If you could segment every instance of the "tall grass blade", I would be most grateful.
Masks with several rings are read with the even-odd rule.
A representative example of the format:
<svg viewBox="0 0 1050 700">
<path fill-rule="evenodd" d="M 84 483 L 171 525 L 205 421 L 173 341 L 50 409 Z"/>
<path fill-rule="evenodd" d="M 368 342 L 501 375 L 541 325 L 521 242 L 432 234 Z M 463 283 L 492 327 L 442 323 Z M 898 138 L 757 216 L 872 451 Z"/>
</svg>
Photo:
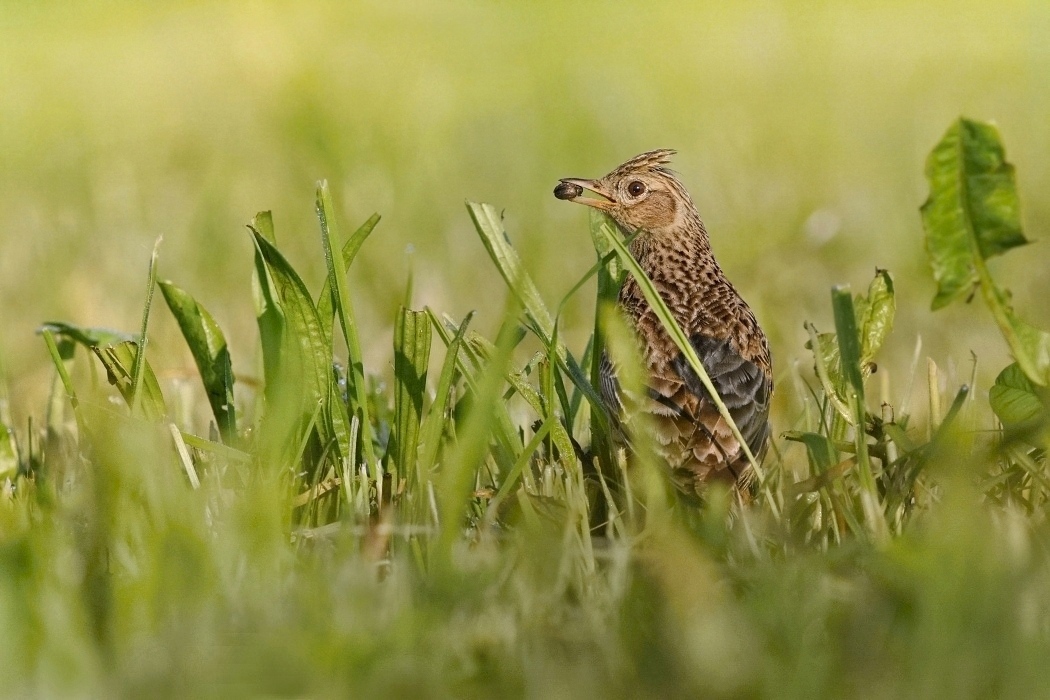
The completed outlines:
<svg viewBox="0 0 1050 700">
<path fill-rule="evenodd" d="M 157 278 L 157 265 L 159 257 L 159 250 L 163 237 L 158 237 L 155 243 L 149 266 L 146 299 L 143 311 L 140 332 L 137 346 L 139 350 L 134 356 L 134 364 L 132 368 L 132 391 L 131 412 L 133 416 L 138 414 L 140 403 L 139 393 L 142 387 L 146 357 L 146 352 L 148 341 L 147 330 Z"/>
<path fill-rule="evenodd" d="M 338 242 L 334 210 L 327 181 L 320 181 L 317 187 L 316 212 L 319 220 L 331 294 L 344 336 L 348 352 L 349 376 L 350 412 L 359 418 L 361 425 L 361 437 L 362 455 L 367 464 L 373 468 L 377 467 L 372 444 L 372 427 L 370 419 L 363 361 L 355 316 L 346 280 L 346 269 L 341 252 L 343 248 Z M 340 258 L 336 261 L 336 251 L 340 251 Z M 362 243 L 367 233 L 360 238 Z M 355 456 L 345 455 L 351 459 Z"/>
<path fill-rule="evenodd" d="M 391 449 L 392 463 L 396 465 L 402 475 L 414 473 L 418 454 L 419 434 L 431 347 L 431 325 L 426 311 L 413 311 L 401 306 L 396 319 L 394 337 L 394 370 L 395 380 L 394 389 L 395 417 L 394 434 Z"/>
<path fill-rule="evenodd" d="M 486 249 L 509 288 L 535 325 L 544 340 L 549 343 L 553 334 L 554 322 L 534 283 L 521 263 L 520 259 L 510 242 L 503 224 L 502 217 L 496 208 L 489 204 L 467 201 L 466 206 L 477 231 Z"/>
<path fill-rule="evenodd" d="M 869 532 L 876 541 L 882 541 L 888 536 L 889 531 L 872 472 L 865 429 L 867 414 L 865 405 L 864 380 L 860 364 L 861 358 L 861 341 L 857 326 L 857 317 L 849 287 L 835 287 L 832 291 L 832 303 L 841 363 L 842 374 L 848 383 L 849 404 L 853 414 L 854 438 L 861 491 L 862 506 Z"/>
<path fill-rule="evenodd" d="M 460 323 L 454 337 L 448 340 L 446 354 L 437 384 L 434 399 L 423 420 L 421 430 L 423 451 L 418 464 L 416 484 L 420 487 L 427 479 L 430 471 L 437 461 L 445 420 L 445 414 L 448 409 L 455 374 L 460 358 L 461 347 L 474 314 L 472 310 Z M 441 330 L 441 326 L 428 310 L 435 327 Z"/>
<path fill-rule="evenodd" d="M 348 271 L 361 248 L 382 218 L 379 214 L 375 213 L 355 230 L 342 246 L 341 255 L 344 274 Z M 318 314 L 320 318 L 327 337 L 333 337 L 333 326 L 335 318 L 335 298 L 332 293 L 331 277 L 326 275 L 323 287 L 317 301 Z"/>
<path fill-rule="evenodd" d="M 445 567 L 451 564 L 451 552 L 463 529 L 463 520 L 475 477 L 488 453 L 493 424 L 492 415 L 502 398 L 506 370 L 514 344 L 512 326 L 505 322 L 494 350 L 482 372 L 478 386 L 461 427 L 457 429 L 457 441 L 448 459 L 443 461 L 437 494 L 440 517 L 440 531 L 437 550 Z M 515 314 L 507 313 L 504 318 L 512 319 Z"/>
</svg>

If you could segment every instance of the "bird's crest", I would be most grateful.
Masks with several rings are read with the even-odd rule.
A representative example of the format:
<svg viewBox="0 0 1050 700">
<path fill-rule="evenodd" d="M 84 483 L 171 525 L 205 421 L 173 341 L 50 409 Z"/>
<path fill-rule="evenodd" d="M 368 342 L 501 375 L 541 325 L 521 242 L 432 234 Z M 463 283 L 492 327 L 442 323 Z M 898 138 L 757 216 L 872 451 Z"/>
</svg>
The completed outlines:
<svg viewBox="0 0 1050 700">
<path fill-rule="evenodd" d="M 671 159 L 677 152 L 672 149 L 658 149 L 637 155 L 624 163 L 617 168 L 615 172 L 628 172 L 651 171 L 657 170 L 664 171 L 668 170 L 664 166 L 670 163 Z"/>
</svg>

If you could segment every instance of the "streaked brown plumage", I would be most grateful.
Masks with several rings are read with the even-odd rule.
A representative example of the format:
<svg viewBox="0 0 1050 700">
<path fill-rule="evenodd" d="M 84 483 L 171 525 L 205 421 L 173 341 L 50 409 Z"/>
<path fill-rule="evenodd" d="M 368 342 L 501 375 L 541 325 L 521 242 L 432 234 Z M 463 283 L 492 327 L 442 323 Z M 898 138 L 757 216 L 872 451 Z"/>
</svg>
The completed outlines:
<svg viewBox="0 0 1050 700">
<path fill-rule="evenodd" d="M 563 179 L 554 193 L 559 197 L 600 209 L 611 216 L 626 235 L 640 231 L 629 247 L 690 339 L 714 385 L 753 453 L 759 456 L 767 441 L 769 401 L 773 386 L 768 342 L 754 315 L 721 270 L 712 253 L 709 236 L 687 191 L 673 172 L 666 167 L 674 150 L 658 150 L 638 155 L 598 180 Z M 701 383 L 644 298 L 635 280 L 629 276 L 619 292 L 619 305 L 637 332 L 648 377 L 649 394 L 643 408 L 653 416 L 657 445 L 669 464 L 677 487 L 695 494 L 708 479 L 728 480 L 747 493 L 752 475 L 747 457 Z M 602 357 L 602 394 L 615 417 L 623 418 L 624 404 L 611 361 Z M 602 198 L 582 198 L 584 189 Z"/>
</svg>

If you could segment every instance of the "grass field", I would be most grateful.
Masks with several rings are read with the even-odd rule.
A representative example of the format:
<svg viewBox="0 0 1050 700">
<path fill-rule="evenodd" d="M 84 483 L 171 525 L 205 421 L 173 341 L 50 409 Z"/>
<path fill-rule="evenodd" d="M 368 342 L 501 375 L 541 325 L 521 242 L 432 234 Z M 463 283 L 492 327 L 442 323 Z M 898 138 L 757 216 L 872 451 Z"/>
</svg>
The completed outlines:
<svg viewBox="0 0 1050 700">
<path fill-rule="evenodd" d="M 1045 514 L 1050 482 L 1045 456 L 1050 313 L 1045 242 L 983 261 L 1016 245 L 1019 228 L 1039 240 L 1050 225 L 1050 7 L 1041 2 L 670 3 L 645 7 L 591 3 L 111 3 L 76 6 L 46 2 L 0 6 L 0 351 L 6 383 L 0 404 L 0 693 L 11 696 L 716 697 L 1037 697 L 1050 695 L 1050 565 Z M 679 149 L 676 166 L 703 214 L 720 260 L 772 338 L 776 376 L 774 436 L 755 503 L 745 506 L 714 490 L 700 509 L 671 495 L 659 463 L 642 454 L 629 469 L 608 452 L 590 381 L 597 293 L 624 261 L 611 252 L 595 275 L 595 249 L 614 251 L 605 223 L 550 195 L 559 176 L 599 176 L 630 155 L 659 146 Z M 953 304 L 930 310 L 937 289 L 924 243 L 964 256 Z M 925 159 L 950 127 L 960 129 L 965 165 L 944 161 L 924 226 Z M 996 124 L 1017 174 L 1020 220 L 1003 173 L 966 170 L 994 160 L 994 138 L 958 115 Z M 626 345 L 613 324 L 596 340 L 623 354 Z M 596 473 L 577 456 L 573 441 L 601 456 Z"/>
</svg>

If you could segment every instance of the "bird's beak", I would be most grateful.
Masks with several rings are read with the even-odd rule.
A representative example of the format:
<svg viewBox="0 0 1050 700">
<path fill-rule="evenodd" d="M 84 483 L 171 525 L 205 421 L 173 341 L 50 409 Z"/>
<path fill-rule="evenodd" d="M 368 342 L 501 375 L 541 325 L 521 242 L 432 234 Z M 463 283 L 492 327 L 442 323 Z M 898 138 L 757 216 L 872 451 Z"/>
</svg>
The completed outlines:
<svg viewBox="0 0 1050 700">
<path fill-rule="evenodd" d="M 614 203 L 612 195 L 599 181 L 595 180 L 566 178 L 561 180 L 558 188 L 570 193 L 573 187 L 578 188 L 576 196 L 566 197 L 568 200 L 601 210 L 608 210 Z M 585 193 L 596 196 L 584 196 Z"/>
</svg>

